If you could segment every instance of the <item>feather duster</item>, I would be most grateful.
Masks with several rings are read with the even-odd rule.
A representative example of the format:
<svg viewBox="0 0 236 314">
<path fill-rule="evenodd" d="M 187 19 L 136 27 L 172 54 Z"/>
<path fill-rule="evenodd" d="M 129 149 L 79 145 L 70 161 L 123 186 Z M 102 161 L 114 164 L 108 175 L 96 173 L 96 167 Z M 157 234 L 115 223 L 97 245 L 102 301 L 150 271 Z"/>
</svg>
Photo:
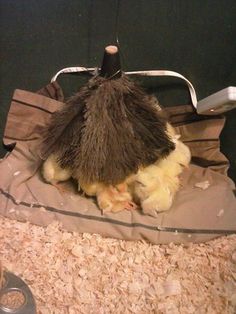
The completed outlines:
<svg viewBox="0 0 236 314">
<path fill-rule="evenodd" d="M 53 114 L 51 121 L 44 134 L 42 150 L 42 156 L 44 160 L 51 154 L 55 154 L 60 167 L 64 169 L 70 169 L 73 175 L 80 183 L 91 184 L 98 182 L 107 185 L 115 185 L 124 181 L 128 176 L 137 173 L 139 169 L 150 165 L 166 156 L 175 148 L 175 144 L 170 138 L 167 131 L 167 122 L 159 108 L 156 98 L 147 94 L 137 83 L 129 79 L 121 70 L 118 49 L 114 46 L 107 46 L 105 51 L 100 74 L 93 78 L 72 97 L 67 101 L 63 109 Z"/>
</svg>

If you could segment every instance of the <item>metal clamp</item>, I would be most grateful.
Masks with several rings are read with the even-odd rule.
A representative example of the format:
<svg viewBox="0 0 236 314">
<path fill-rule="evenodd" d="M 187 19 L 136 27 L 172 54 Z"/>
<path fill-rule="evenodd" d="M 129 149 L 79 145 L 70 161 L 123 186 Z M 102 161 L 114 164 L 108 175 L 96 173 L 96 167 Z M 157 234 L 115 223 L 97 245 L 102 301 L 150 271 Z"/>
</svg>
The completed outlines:
<svg viewBox="0 0 236 314">
<path fill-rule="evenodd" d="M 15 309 L 4 306 L 0 303 L 0 314 L 7 314 L 11 313 L 18 314 L 36 314 L 36 304 L 33 296 L 31 291 L 26 283 L 20 278 L 12 273 L 8 272 L 4 272 L 4 276 L 5 282 L 4 286 L 0 289 L 0 300 L 3 295 L 10 292 L 15 291 L 22 293 L 24 297 L 24 301 L 22 305 Z"/>
</svg>

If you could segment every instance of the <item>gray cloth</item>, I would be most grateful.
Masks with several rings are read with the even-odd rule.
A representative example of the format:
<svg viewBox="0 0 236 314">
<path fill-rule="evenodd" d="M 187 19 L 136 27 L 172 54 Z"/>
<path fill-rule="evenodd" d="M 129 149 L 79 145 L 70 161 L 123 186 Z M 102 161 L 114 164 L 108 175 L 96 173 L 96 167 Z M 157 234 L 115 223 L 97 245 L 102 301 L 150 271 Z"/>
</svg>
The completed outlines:
<svg viewBox="0 0 236 314">
<path fill-rule="evenodd" d="M 3 140 L 5 145 L 15 145 L 14 149 L 0 163 L 0 214 L 6 217 L 45 226 L 56 220 L 62 223 L 62 227 L 70 231 L 97 233 L 105 236 L 128 240 L 139 240 L 144 239 L 156 244 L 173 242 L 177 243 L 196 242 L 206 241 L 221 235 L 236 233 L 236 200 L 233 192 L 234 184 L 227 176 L 228 161 L 220 151 L 219 135 L 224 125 L 224 117 L 202 117 L 197 115 L 191 106 L 179 106 L 166 109 L 172 123 L 183 140 L 191 149 L 193 163 L 182 174 L 182 187 L 176 195 L 173 205 L 169 211 L 157 214 L 157 218 L 145 215 L 139 210 L 102 214 L 98 208 L 94 199 L 84 197 L 77 192 L 72 182 L 61 183 L 68 192 L 62 193 L 53 186 L 44 182 L 40 172 L 40 168 L 42 161 L 39 157 L 38 150 L 42 131 L 45 125 L 49 120 L 51 113 L 61 108 L 63 104 L 63 94 L 58 84 L 54 82 L 37 93 L 19 90 L 14 93 L 7 121 Z M 205 190 L 195 186 L 195 184 L 204 181 L 209 181 L 209 187 Z"/>
</svg>

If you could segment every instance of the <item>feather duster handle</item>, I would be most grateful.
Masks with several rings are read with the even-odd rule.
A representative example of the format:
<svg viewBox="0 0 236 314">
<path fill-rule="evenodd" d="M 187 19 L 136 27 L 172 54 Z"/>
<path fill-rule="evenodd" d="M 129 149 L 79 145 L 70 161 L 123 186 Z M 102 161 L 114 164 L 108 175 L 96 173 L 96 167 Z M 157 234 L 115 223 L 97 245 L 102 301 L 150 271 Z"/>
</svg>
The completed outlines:
<svg viewBox="0 0 236 314">
<path fill-rule="evenodd" d="M 119 52 L 118 51 L 118 47 L 110 45 L 112 46 L 107 46 L 105 49 L 102 65 L 100 72 L 100 76 L 104 77 L 105 78 L 116 78 L 121 77 L 121 68 Z"/>
</svg>

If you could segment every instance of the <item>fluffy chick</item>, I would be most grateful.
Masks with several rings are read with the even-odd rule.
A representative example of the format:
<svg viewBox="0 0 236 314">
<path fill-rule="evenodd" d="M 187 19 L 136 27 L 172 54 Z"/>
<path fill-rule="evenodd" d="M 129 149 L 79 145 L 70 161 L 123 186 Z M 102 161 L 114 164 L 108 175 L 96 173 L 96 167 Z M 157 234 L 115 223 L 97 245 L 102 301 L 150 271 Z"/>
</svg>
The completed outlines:
<svg viewBox="0 0 236 314">
<path fill-rule="evenodd" d="M 179 140 L 180 135 L 176 135 L 172 126 L 168 123 L 167 128 L 168 135 L 175 144 L 175 148 L 167 157 L 157 161 L 153 164 L 144 168 L 139 169 L 138 173 L 127 178 L 121 183 L 115 186 L 108 185 L 98 182 L 91 184 L 85 184 L 79 180 L 73 172 L 69 168 L 64 169 L 60 167 L 55 154 L 51 154 L 44 163 L 42 169 L 43 176 L 46 181 L 54 185 L 61 181 L 66 181 L 72 176 L 78 181 L 80 188 L 89 196 L 96 196 L 98 205 L 103 212 L 118 212 L 125 209 L 131 210 L 137 207 L 135 203 L 140 204 L 144 213 L 155 215 L 155 213 L 168 210 L 172 205 L 174 197 L 180 186 L 179 176 L 185 167 L 187 167 L 191 158 L 189 148 Z"/>
<path fill-rule="evenodd" d="M 179 176 L 183 169 L 188 166 L 191 156 L 189 148 L 179 140 L 179 136 L 175 134 L 174 130 L 169 124 L 168 130 L 172 140 L 175 144 L 175 150 L 170 153 L 166 158 L 159 160 L 154 164 L 139 170 L 133 181 L 131 184 L 134 198 L 139 200 L 144 213 L 153 214 L 157 212 L 168 210 L 172 205 L 174 197 L 180 186 Z"/>
<path fill-rule="evenodd" d="M 86 194 L 90 196 L 96 196 L 99 208 L 104 212 L 102 213 L 109 212 L 118 212 L 125 209 L 130 210 L 137 208 L 136 204 L 132 200 L 132 196 L 128 190 L 128 186 L 126 182 L 114 186 L 110 185 L 105 185 L 101 183 L 87 184 L 80 184 L 81 187 Z"/>
<path fill-rule="evenodd" d="M 134 209 L 138 206 L 132 201 L 132 197 L 128 190 L 128 187 L 126 183 L 122 183 L 115 186 L 107 185 L 98 182 L 91 184 L 86 184 L 79 182 L 79 188 L 82 188 L 85 194 L 89 196 L 96 196 L 99 208 L 104 212 L 117 212 L 121 211 L 125 209 L 129 210 Z M 56 154 L 51 154 L 43 164 L 42 169 L 42 174 L 46 182 L 50 183 L 55 186 L 61 191 L 63 191 L 61 187 L 57 184 L 60 182 L 65 181 L 73 177 L 77 180 L 79 178 L 76 178 L 70 169 L 64 169 L 59 165 Z"/>
<path fill-rule="evenodd" d="M 65 181 L 69 179 L 72 175 L 72 171 L 69 169 L 64 169 L 61 167 L 60 166 L 57 160 L 57 156 L 55 154 L 51 154 L 46 160 L 43 164 L 42 169 L 42 174 L 46 182 L 50 183 L 54 185 L 57 185 L 58 182 Z"/>
</svg>

